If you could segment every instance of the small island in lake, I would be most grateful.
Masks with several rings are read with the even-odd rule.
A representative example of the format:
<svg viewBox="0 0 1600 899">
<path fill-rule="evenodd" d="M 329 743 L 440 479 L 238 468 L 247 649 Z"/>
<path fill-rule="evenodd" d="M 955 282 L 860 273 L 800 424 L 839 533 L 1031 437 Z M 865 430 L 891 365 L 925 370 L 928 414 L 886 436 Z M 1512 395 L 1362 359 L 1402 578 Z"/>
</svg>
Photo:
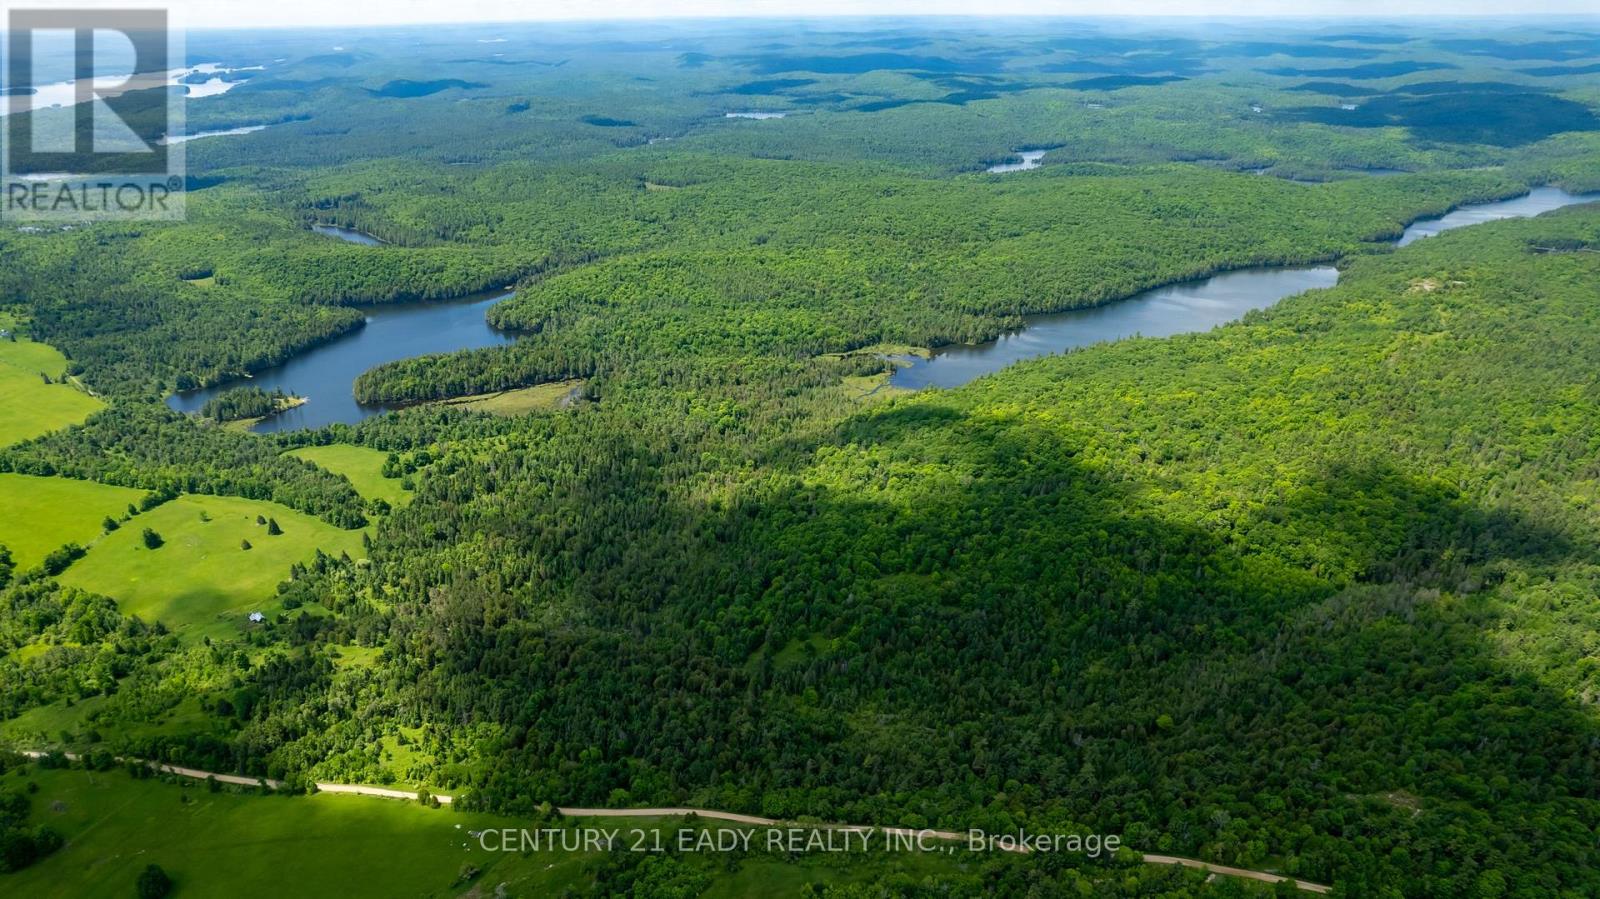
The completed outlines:
<svg viewBox="0 0 1600 899">
<path fill-rule="evenodd" d="M 280 389 L 269 391 L 252 386 L 229 390 L 207 401 L 200 410 L 200 416 L 220 424 L 247 429 L 267 417 L 304 404 L 308 401 L 306 397 L 288 394 Z"/>
</svg>

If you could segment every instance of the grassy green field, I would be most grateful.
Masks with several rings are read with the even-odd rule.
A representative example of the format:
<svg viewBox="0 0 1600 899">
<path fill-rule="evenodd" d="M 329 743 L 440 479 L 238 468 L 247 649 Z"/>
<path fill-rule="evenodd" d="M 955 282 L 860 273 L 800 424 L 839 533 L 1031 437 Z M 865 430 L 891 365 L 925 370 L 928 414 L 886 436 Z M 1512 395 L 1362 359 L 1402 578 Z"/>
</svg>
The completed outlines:
<svg viewBox="0 0 1600 899">
<path fill-rule="evenodd" d="M 549 827 L 507 817 L 426 808 L 414 803 L 345 795 L 275 796 L 209 791 L 198 781 L 133 780 L 125 771 L 45 770 L 30 766 L 3 779 L 12 789 L 32 780 L 40 787 L 31 797 L 33 823 L 48 824 L 66 837 L 67 846 L 29 869 L 0 877 L 0 895 L 42 898 L 132 895 L 135 876 L 148 864 L 159 864 L 175 881 L 174 897 L 343 897 L 353 893 L 398 897 L 492 896 L 502 882 L 509 897 L 542 897 L 591 886 L 601 855 L 593 852 L 486 852 L 470 832 L 486 829 Z M 791 860 L 759 852 L 737 861 L 717 852 L 686 856 L 689 871 L 710 888 L 683 893 L 722 897 L 793 896 L 805 883 L 870 882 L 895 874 L 918 878 L 961 870 L 960 855 L 906 853 L 853 855 L 848 865 L 820 853 Z M 619 831 L 619 844 L 633 845 L 632 828 L 663 832 L 662 845 L 671 845 L 684 819 L 602 819 L 583 823 Z M 469 881 L 460 878 L 464 864 L 481 871 Z"/>
<path fill-rule="evenodd" d="M 94 696 L 67 705 L 64 701 L 29 709 L 16 717 L 0 722 L 0 741 L 23 748 L 56 744 L 63 732 L 76 732 L 81 729 L 84 721 L 95 709 L 104 705 L 105 696 Z"/>
<path fill-rule="evenodd" d="M 66 358 L 53 347 L 21 338 L 0 340 L 0 446 L 8 446 L 81 421 L 105 404 L 70 384 L 59 382 L 67 367 Z M 48 376 L 52 383 L 45 383 L 43 376 Z M 0 327 L 7 327 L 8 322 L 0 322 Z"/>
<path fill-rule="evenodd" d="M 455 884 L 463 862 L 479 865 L 492 878 L 501 863 L 523 861 L 513 854 L 497 855 L 466 847 L 468 829 L 517 825 L 502 819 L 425 808 L 413 803 L 337 795 L 283 797 L 209 792 L 198 782 L 175 784 L 133 780 L 125 771 L 100 772 L 32 770 L 26 776 L 41 786 L 32 799 L 34 821 L 50 825 L 65 836 L 69 845 L 44 861 L 15 875 L 0 876 L 0 894 L 35 897 L 132 896 L 136 874 L 150 863 L 159 864 L 176 881 L 175 897 L 345 896 L 358 885 L 366 896 L 455 896 L 468 887 Z M 581 860 L 572 859 L 541 873 L 550 878 L 572 876 Z"/>
<path fill-rule="evenodd" d="M 100 534 L 102 520 L 108 516 L 117 518 L 124 514 L 129 504 L 138 502 L 145 491 L 64 478 L 44 477 L 5 473 L 0 475 L 0 497 L 4 497 L 5 514 L 0 516 L 0 544 L 9 548 L 18 567 L 25 569 L 37 564 L 49 553 L 70 542 L 86 545 Z"/>
<path fill-rule="evenodd" d="M 912 392 L 906 389 L 889 385 L 890 373 L 882 373 L 874 375 L 850 376 L 843 379 L 841 387 L 852 401 L 862 401 L 870 399 L 887 397 Z"/>
<path fill-rule="evenodd" d="M 402 479 L 383 477 L 382 468 L 388 453 L 373 448 L 344 444 L 304 447 L 289 451 L 288 455 L 299 458 L 347 478 L 361 496 L 370 499 L 383 499 L 393 507 L 409 502 L 412 494 L 402 488 Z"/>
<path fill-rule="evenodd" d="M 237 634 L 249 613 L 258 609 L 270 616 L 280 610 L 275 591 L 276 585 L 287 578 L 291 564 L 310 560 L 318 548 L 331 555 L 362 553 L 361 532 L 340 530 L 320 520 L 270 502 L 215 496 L 182 496 L 137 517 L 103 539 L 59 577 L 63 583 L 114 597 L 124 613 L 164 622 L 169 627 L 192 636 Z M 146 549 L 140 536 L 145 527 L 155 530 L 165 541 L 158 549 Z M 277 520 L 284 533 L 272 537 L 256 516 Z M 252 549 L 241 548 L 247 539 Z"/>
<path fill-rule="evenodd" d="M 581 378 L 489 393 L 465 396 L 436 402 L 432 404 L 476 410 L 502 416 L 514 416 L 537 412 L 553 411 L 570 402 L 574 391 L 582 389 L 584 382 Z"/>
<path fill-rule="evenodd" d="M 115 708 L 114 699 L 100 694 L 69 703 L 65 700 L 29 709 L 16 717 L 0 723 L 0 742 L 19 747 L 68 746 L 77 749 L 88 748 L 87 732 L 115 733 L 118 738 L 131 739 L 216 733 L 223 730 L 218 721 L 203 709 L 197 696 L 187 697 L 176 705 L 153 713 L 143 709 L 135 716 Z"/>
<path fill-rule="evenodd" d="M 352 645 L 338 645 L 337 650 L 337 655 L 334 659 L 336 666 L 343 668 L 371 668 L 376 664 L 382 653 L 381 648 Z"/>
</svg>

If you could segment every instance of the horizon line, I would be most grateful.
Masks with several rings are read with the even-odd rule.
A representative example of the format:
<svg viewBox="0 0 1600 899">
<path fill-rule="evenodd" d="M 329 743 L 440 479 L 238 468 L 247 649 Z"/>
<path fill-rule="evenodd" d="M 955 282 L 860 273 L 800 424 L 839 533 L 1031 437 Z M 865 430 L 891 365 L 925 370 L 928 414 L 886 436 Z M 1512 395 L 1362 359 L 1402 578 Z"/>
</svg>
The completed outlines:
<svg viewBox="0 0 1600 899">
<path fill-rule="evenodd" d="M 1018 12 L 976 13 L 827 13 L 759 12 L 722 15 L 655 13 L 643 15 L 462 19 L 420 19 L 400 21 L 356 21 L 329 23 L 267 23 L 224 25 L 212 24 L 185 27 L 189 31 L 311 30 L 345 28 L 381 28 L 400 29 L 430 26 L 602 25 L 643 24 L 652 22 L 703 23 L 840 21 L 945 20 L 968 21 L 1102 21 L 1257 22 L 1288 21 L 1299 23 L 1324 21 L 1330 24 L 1509 20 L 1520 23 L 1532 20 L 1589 21 L 1600 22 L 1600 12 L 1538 12 L 1530 13 L 1474 12 L 1428 13 L 1417 12 L 1344 14 L 1323 12 L 1232 12 L 1223 14 L 1149 12 L 1099 13 L 1022 13 Z"/>
</svg>

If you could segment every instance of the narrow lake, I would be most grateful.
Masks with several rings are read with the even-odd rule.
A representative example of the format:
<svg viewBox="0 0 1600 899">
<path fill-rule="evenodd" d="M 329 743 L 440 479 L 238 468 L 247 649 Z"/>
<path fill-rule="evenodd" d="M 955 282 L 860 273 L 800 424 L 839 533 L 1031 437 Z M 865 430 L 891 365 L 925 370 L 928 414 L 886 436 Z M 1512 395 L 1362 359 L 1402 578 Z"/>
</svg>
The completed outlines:
<svg viewBox="0 0 1600 899">
<path fill-rule="evenodd" d="M 311 230 L 321 235 L 334 237 L 349 242 L 369 246 L 381 246 L 387 244 L 383 240 L 358 230 L 341 226 L 329 224 L 312 224 Z"/>
<path fill-rule="evenodd" d="M 261 421 L 253 430 L 259 433 L 315 428 L 339 422 L 353 423 L 393 407 L 360 404 L 353 398 L 353 382 L 362 372 L 383 363 L 426 354 L 490 346 L 514 341 L 514 335 L 491 328 L 484 317 L 488 307 L 512 295 L 510 291 L 498 290 L 447 301 L 382 305 L 368 308 L 365 326 L 308 350 L 279 365 L 258 372 L 255 376 L 168 397 L 168 406 L 185 413 L 197 413 L 208 399 L 237 386 L 255 386 L 307 397 L 309 402 Z"/>
<path fill-rule="evenodd" d="M 263 130 L 271 126 L 263 124 L 216 130 L 204 131 L 176 136 L 161 137 L 157 142 L 160 145 L 168 145 L 182 143 L 210 137 L 243 135 Z"/>
<path fill-rule="evenodd" d="M 1137 336 L 1161 337 L 1201 330 L 1238 318 L 1250 310 L 1267 307 L 1292 294 L 1335 285 L 1339 273 L 1331 266 L 1248 269 L 1224 273 L 1203 280 L 1158 288 L 1101 306 L 1029 317 L 1026 327 L 984 344 L 944 346 L 926 361 L 910 356 L 911 364 L 896 371 L 888 381 L 892 386 L 913 389 L 957 386 L 1022 360 L 1055 353 L 1064 349 Z"/>
<path fill-rule="evenodd" d="M 1407 228 L 1396 245 L 1405 246 L 1417 240 L 1457 228 L 1503 219 L 1529 217 L 1570 205 L 1600 200 L 1600 194 L 1574 195 L 1555 187 L 1540 187 L 1523 196 L 1498 202 L 1464 206 L 1438 218 L 1419 220 Z"/>
<path fill-rule="evenodd" d="M 1330 287 L 1337 283 L 1337 271 L 1331 266 L 1245 269 L 1190 282 L 1153 289 L 1102 306 L 1027 317 L 1024 328 L 984 344 L 943 346 L 927 360 L 912 357 L 888 379 L 891 386 L 912 389 L 958 386 L 1019 361 L 1084 346 L 1136 336 L 1157 337 L 1207 330 L 1306 290 Z M 1400 247 L 1447 230 L 1495 220 L 1532 216 L 1569 205 L 1600 200 L 1600 194 L 1574 195 L 1556 188 L 1543 187 L 1515 199 L 1462 207 L 1446 215 L 1413 223 L 1396 242 Z"/>
</svg>

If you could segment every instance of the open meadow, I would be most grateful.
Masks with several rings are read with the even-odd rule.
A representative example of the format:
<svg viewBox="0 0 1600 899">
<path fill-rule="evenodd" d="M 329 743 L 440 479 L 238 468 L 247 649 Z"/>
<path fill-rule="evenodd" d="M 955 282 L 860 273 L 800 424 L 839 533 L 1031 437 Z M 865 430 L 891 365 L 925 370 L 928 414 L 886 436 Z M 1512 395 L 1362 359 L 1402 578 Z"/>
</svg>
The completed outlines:
<svg viewBox="0 0 1600 899">
<path fill-rule="evenodd" d="M 60 576 L 61 583 L 113 597 L 123 613 L 162 624 L 189 637 L 237 635 L 249 626 L 247 617 L 257 610 L 270 617 L 283 610 L 274 588 L 288 578 L 291 565 L 309 562 L 318 550 L 332 556 L 361 554 L 361 532 L 338 529 L 321 520 L 273 503 L 230 497 L 190 495 L 177 498 L 140 515 L 119 530 L 105 537 Z M 147 547 L 143 534 L 147 528 L 163 541 L 157 548 Z M 270 534 L 271 522 L 276 522 L 281 534 Z"/>
<path fill-rule="evenodd" d="M 85 545 L 101 535 L 104 518 L 120 519 L 146 495 L 146 491 L 64 478 L 0 473 L 0 495 L 5 498 L 5 514 L 0 517 L 0 543 L 11 551 L 15 564 L 24 569 L 37 564 L 48 554 L 69 543 Z"/>
<path fill-rule="evenodd" d="M 64 379 L 67 361 L 61 353 L 51 346 L 14 336 L 0 339 L 0 448 L 80 422 L 105 404 Z M 4 318 L 0 317 L 0 329 L 9 329 Z"/>
</svg>

